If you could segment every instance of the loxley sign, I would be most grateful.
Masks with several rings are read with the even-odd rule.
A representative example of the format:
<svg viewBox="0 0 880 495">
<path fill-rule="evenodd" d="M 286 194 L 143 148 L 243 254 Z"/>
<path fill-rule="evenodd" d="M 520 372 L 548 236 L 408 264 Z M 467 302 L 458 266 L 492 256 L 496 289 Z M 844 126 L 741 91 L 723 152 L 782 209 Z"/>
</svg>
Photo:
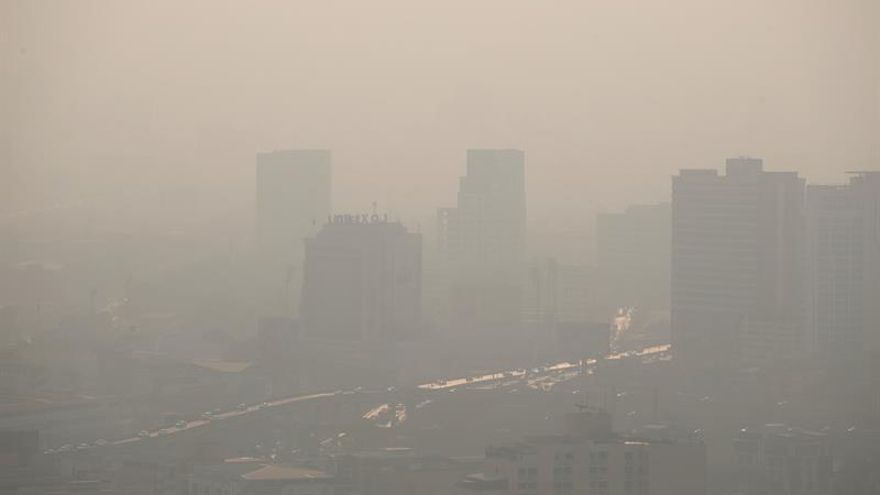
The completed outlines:
<svg viewBox="0 0 880 495">
<path fill-rule="evenodd" d="M 373 224 L 386 223 L 388 222 L 388 218 L 387 214 L 380 215 L 373 213 L 375 214 L 337 214 L 328 216 L 328 223 L 333 224 Z"/>
</svg>

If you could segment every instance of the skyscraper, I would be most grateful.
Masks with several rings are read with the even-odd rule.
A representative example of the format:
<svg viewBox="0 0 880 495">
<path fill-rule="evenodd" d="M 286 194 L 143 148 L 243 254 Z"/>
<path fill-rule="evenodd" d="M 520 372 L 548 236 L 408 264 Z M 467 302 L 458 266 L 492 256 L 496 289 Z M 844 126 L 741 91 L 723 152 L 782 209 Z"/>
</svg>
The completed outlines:
<svg viewBox="0 0 880 495">
<path fill-rule="evenodd" d="M 502 331 L 509 332 L 520 325 L 526 239 L 525 229 L 526 217 L 524 166 L 524 152 L 512 149 L 479 149 L 467 151 L 467 175 L 461 178 L 456 207 L 440 209 L 438 213 L 440 250 L 448 279 L 444 281 L 447 305 L 444 314 L 449 318 L 446 324 L 451 330 L 463 332 L 467 335 L 485 335 Z"/>
<path fill-rule="evenodd" d="M 523 262 L 525 255 L 526 236 L 525 169 L 524 153 L 520 150 L 508 149 L 472 149 L 467 151 L 467 175 L 461 178 L 456 208 L 440 209 L 440 241 L 449 258 L 457 262 L 504 267 L 515 266 Z"/>
<path fill-rule="evenodd" d="M 300 149 L 258 153 L 257 158 L 256 191 L 257 238 L 263 255 L 299 258 L 303 250 L 303 239 L 315 232 L 331 211 L 331 154 L 329 150 L 316 150 Z"/>
<path fill-rule="evenodd" d="M 377 215 L 337 215 L 312 238 L 306 240 L 306 250 L 302 302 L 302 322 L 307 337 L 316 339 L 349 341 L 390 342 L 403 340 L 417 335 L 421 316 L 421 234 L 408 232 L 401 223 L 392 223 Z"/>
<path fill-rule="evenodd" d="M 767 352 L 770 345 L 777 352 L 793 352 L 801 346 L 799 321 L 802 304 L 802 227 L 804 180 L 794 172 L 766 172 L 761 159 L 750 158 L 727 159 L 725 176 L 714 170 L 683 170 L 673 178 L 671 296 L 671 312 L 674 350 L 677 359 L 687 364 L 729 365 L 738 361 L 745 351 Z"/>
<path fill-rule="evenodd" d="M 304 251 L 304 239 L 317 231 L 330 213 L 331 203 L 331 154 L 329 150 L 314 150 L 301 149 L 268 152 L 257 154 L 256 181 L 256 237 L 259 259 L 257 270 L 259 311 L 265 315 L 293 317 L 297 312 L 296 303 L 299 299 Z"/>
<path fill-rule="evenodd" d="M 596 234 L 597 242 L 597 263 L 603 284 L 605 300 L 613 304 L 612 310 L 622 306 L 635 306 L 641 309 L 668 309 L 669 298 L 671 215 L 671 207 L 669 203 L 650 205 L 631 205 L 623 213 L 602 213 L 597 216 Z"/>
<path fill-rule="evenodd" d="M 860 172 L 852 177 L 849 184 L 840 186 L 810 185 L 807 189 L 808 289 L 809 298 L 807 319 L 810 339 L 815 349 L 835 361 L 854 363 L 866 355 L 862 351 L 877 349 L 880 342 L 875 334 L 880 326 L 880 203 L 880 172 Z"/>
</svg>

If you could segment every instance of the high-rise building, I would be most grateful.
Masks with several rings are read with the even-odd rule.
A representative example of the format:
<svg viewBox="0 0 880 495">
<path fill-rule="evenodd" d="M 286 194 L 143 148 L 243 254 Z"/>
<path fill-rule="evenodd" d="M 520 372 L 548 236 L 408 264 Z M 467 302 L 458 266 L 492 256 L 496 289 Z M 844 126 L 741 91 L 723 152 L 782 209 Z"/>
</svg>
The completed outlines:
<svg viewBox="0 0 880 495">
<path fill-rule="evenodd" d="M 306 240 L 306 248 L 301 315 L 303 328 L 309 339 L 378 342 L 393 342 L 407 339 L 415 335 L 420 325 L 421 297 L 421 234 L 408 232 L 401 223 L 388 222 L 386 216 L 372 215 L 336 215 L 314 237 Z"/>
<path fill-rule="evenodd" d="M 526 239 L 525 162 L 523 151 L 511 149 L 472 149 L 467 151 L 467 175 L 461 178 L 457 206 L 440 210 L 440 245 L 451 259 L 463 263 L 506 267 L 519 265 L 524 260 Z"/>
<path fill-rule="evenodd" d="M 285 257 L 302 255 L 303 239 L 315 233 L 329 215 L 331 207 L 331 154 L 329 150 L 296 149 L 259 153 L 257 157 L 256 192 L 257 238 L 263 254 Z"/>
<path fill-rule="evenodd" d="M 524 175 L 524 154 L 521 150 L 503 149 L 497 150 L 480 149 L 467 151 L 467 175 L 461 178 L 456 208 L 443 208 L 438 211 L 440 252 L 446 275 L 442 283 L 446 302 L 441 313 L 449 318 L 444 326 L 471 336 L 492 334 L 502 331 L 507 333 L 520 326 L 522 306 L 522 287 L 525 278 L 524 269 L 526 239 L 525 231 L 526 213 Z"/>
<path fill-rule="evenodd" d="M 669 293 L 671 231 L 671 207 L 669 203 L 650 205 L 631 205 L 623 213 L 602 213 L 597 216 L 596 232 L 597 244 L 597 264 L 608 302 L 615 307 L 635 306 L 641 309 L 668 309 Z"/>
<path fill-rule="evenodd" d="M 860 172 L 852 177 L 849 184 L 840 186 L 814 185 L 807 186 L 806 205 L 807 212 L 808 282 L 807 318 L 810 339 L 815 349 L 829 357 L 852 363 L 865 356 L 862 351 L 878 348 L 880 343 L 875 335 L 880 325 L 880 243 L 880 172 Z"/>
<path fill-rule="evenodd" d="M 304 239 L 315 234 L 330 213 L 331 203 L 331 154 L 329 150 L 314 150 L 300 149 L 259 153 L 257 157 L 256 180 L 256 236 L 259 259 L 257 267 L 258 300 L 260 313 L 264 315 L 291 317 L 296 315 L 303 269 Z"/>
<path fill-rule="evenodd" d="M 775 343 L 780 353 L 791 352 L 801 347 L 799 318 L 802 312 L 803 230 L 802 226 L 804 182 L 795 172 L 766 172 L 761 159 L 750 158 L 727 159 L 725 176 L 714 170 L 683 170 L 673 178 L 672 221 L 671 313 L 674 352 L 677 360 L 685 363 L 723 366 L 736 363 L 753 340 Z M 768 333 L 774 334 L 776 338 L 766 339 Z"/>
</svg>

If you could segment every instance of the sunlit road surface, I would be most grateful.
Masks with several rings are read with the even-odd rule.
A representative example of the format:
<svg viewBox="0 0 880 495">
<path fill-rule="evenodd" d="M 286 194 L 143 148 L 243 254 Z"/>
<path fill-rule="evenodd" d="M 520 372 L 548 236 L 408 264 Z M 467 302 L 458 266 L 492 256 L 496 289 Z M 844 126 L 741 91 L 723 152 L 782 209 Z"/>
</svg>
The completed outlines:
<svg viewBox="0 0 880 495">
<path fill-rule="evenodd" d="M 579 363 L 564 362 L 528 369 L 521 369 L 446 380 L 441 380 L 417 386 L 418 389 L 430 391 L 449 390 L 460 387 L 486 386 L 480 388 L 493 388 L 499 384 L 509 385 L 526 380 L 525 385 L 530 388 L 548 390 L 557 382 L 549 374 L 564 376 L 563 380 L 575 375 L 581 370 L 591 369 L 599 362 L 595 359 L 589 359 Z M 353 390 L 307 394 L 269 401 L 260 404 L 248 405 L 211 415 L 210 419 L 203 418 L 187 421 L 185 425 L 165 427 L 143 432 L 136 436 L 103 443 L 84 444 L 86 448 L 77 448 L 49 451 L 49 453 L 62 453 L 96 449 L 106 446 L 120 446 L 157 438 L 161 438 L 207 426 L 214 422 L 247 415 L 266 409 L 340 395 L 350 395 L 357 391 Z M 602 359 L 611 360 L 648 357 L 668 352 L 671 346 L 666 344 L 628 352 L 612 354 Z M 363 415 L 365 419 L 375 419 L 383 413 L 390 412 L 390 404 L 383 404 Z M 406 420 L 407 410 L 395 410 L 393 422 L 399 423 Z M 419 408 L 430 403 L 430 399 L 415 406 Z"/>
<path fill-rule="evenodd" d="M 521 369 L 446 380 L 441 380 L 417 386 L 421 390 L 442 390 L 488 383 L 508 379 L 520 379 L 527 378 L 531 375 L 539 375 L 543 373 L 555 373 L 569 371 L 584 367 L 593 366 L 598 363 L 596 359 L 589 359 L 579 363 L 563 362 L 552 365 L 537 367 L 530 370 Z M 612 354 L 603 359 L 608 360 L 618 360 L 626 358 L 646 357 L 667 352 L 672 347 L 668 344 L 645 348 L 641 350 Z M 546 378 L 542 376 L 530 381 L 529 386 Z"/>
<path fill-rule="evenodd" d="M 390 411 L 390 404 L 384 403 L 372 409 L 363 415 L 362 418 L 366 420 L 375 420 L 385 413 Z"/>
</svg>

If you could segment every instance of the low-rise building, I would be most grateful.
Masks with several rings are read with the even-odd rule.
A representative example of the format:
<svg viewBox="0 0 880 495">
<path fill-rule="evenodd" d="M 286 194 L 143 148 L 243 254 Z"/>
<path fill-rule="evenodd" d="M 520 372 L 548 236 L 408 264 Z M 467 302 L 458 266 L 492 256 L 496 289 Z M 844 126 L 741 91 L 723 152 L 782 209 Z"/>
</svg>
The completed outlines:
<svg viewBox="0 0 880 495">
<path fill-rule="evenodd" d="M 827 434 L 788 427 L 783 424 L 769 424 L 758 428 L 742 428 L 734 440 L 739 483 L 743 493 L 772 493 L 782 495 L 826 495 L 832 493 L 832 443 Z"/>
<path fill-rule="evenodd" d="M 477 493 L 483 491 L 516 495 L 555 495 L 578 494 L 603 495 L 704 495 L 706 491 L 706 451 L 702 440 L 691 435 L 675 433 L 672 429 L 656 427 L 633 434 L 622 435 L 611 432 L 611 419 L 604 411 L 587 409 L 566 418 L 564 432 L 560 434 L 526 437 L 524 441 L 509 445 L 489 447 L 486 452 L 485 464 L 481 473 L 467 476 L 457 485 L 467 493 Z"/>
<path fill-rule="evenodd" d="M 195 467 L 189 478 L 188 487 L 188 495 L 239 495 L 259 493 L 286 495 L 334 495 L 333 477 L 324 471 L 303 466 L 288 464 L 273 464 L 249 458 L 229 460 L 222 463 Z"/>
</svg>

